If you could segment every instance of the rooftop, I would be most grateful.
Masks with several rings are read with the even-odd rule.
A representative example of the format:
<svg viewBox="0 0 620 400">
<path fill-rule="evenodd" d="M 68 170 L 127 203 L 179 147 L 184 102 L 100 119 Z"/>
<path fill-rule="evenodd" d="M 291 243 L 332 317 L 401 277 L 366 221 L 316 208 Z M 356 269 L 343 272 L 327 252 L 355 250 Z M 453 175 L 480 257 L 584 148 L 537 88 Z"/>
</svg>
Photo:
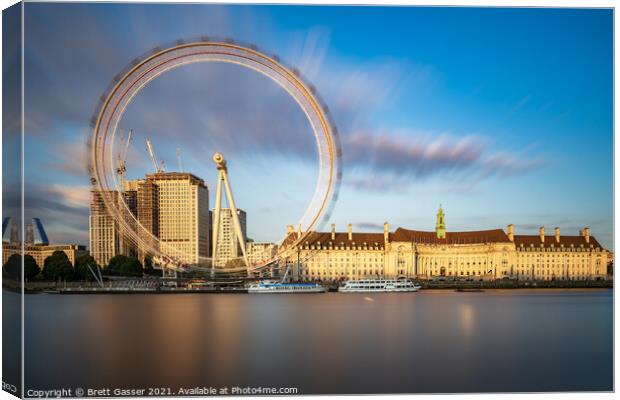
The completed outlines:
<svg viewBox="0 0 620 400">
<path fill-rule="evenodd" d="M 376 244 L 383 248 L 384 242 L 383 233 L 360 233 L 352 232 L 351 235 L 352 239 L 349 240 L 348 232 L 334 232 L 334 239 L 332 239 L 331 232 L 311 232 L 301 244 L 304 245 L 318 245 L 316 244 L 326 245 L 331 242 L 334 245 L 344 244 L 346 246 L 350 246 L 354 244 L 359 246 L 365 243 L 369 246 L 373 246 Z M 285 239 L 284 244 L 288 244 L 296 239 L 296 234 L 294 231 Z"/>
<path fill-rule="evenodd" d="M 390 240 L 396 242 L 408 242 L 432 244 L 469 244 L 510 242 L 506 233 L 501 229 L 473 231 L 451 232 L 447 231 L 444 238 L 438 238 L 436 231 L 425 231 L 411 230 L 399 227 L 394 233 L 390 235 Z"/>
<path fill-rule="evenodd" d="M 159 173 L 146 174 L 146 178 L 150 180 L 189 180 L 201 186 L 206 187 L 204 180 L 190 173 L 180 172 L 163 172 Z"/>
<path fill-rule="evenodd" d="M 545 235 L 544 245 L 548 245 L 552 244 L 555 246 L 561 246 L 568 247 L 572 246 L 577 247 L 581 246 L 588 247 L 592 244 L 594 248 L 603 248 L 600 244 L 593 236 L 589 236 L 589 244 L 586 240 L 586 236 L 572 236 L 560 235 L 559 242 L 556 239 L 554 235 Z M 514 241 L 516 246 L 531 246 L 529 245 L 539 246 L 543 243 L 539 235 L 514 235 Z"/>
</svg>

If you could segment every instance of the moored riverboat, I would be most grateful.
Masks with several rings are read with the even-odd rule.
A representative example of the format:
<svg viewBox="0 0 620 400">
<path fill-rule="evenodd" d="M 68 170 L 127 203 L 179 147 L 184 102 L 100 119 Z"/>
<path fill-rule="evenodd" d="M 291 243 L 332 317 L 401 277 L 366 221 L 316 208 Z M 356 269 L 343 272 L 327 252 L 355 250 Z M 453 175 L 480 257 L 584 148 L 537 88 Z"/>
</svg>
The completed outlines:
<svg viewBox="0 0 620 400">
<path fill-rule="evenodd" d="M 340 292 L 416 292 L 422 287 L 409 279 L 363 279 L 361 280 L 351 280 L 344 282 L 346 283 L 337 290 Z"/>
<path fill-rule="evenodd" d="M 319 293 L 323 293 L 327 291 L 327 288 L 315 283 L 283 283 L 263 282 L 259 282 L 248 285 L 248 293 Z"/>
</svg>

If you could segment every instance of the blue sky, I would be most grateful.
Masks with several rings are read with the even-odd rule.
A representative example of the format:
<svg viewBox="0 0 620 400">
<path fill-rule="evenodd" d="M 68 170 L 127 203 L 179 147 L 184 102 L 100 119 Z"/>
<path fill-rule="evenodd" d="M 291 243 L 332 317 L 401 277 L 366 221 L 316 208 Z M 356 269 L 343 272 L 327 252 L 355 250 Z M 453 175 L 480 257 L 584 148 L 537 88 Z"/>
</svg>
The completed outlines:
<svg viewBox="0 0 620 400">
<path fill-rule="evenodd" d="M 538 226 L 561 227 L 563 234 L 575 235 L 585 224 L 605 246 L 612 248 L 613 79 L 612 10 L 474 8 L 251 6 L 27 3 L 26 8 L 26 142 L 27 216 L 40 216 L 52 241 L 88 242 L 88 177 L 85 171 L 85 144 L 89 121 L 98 99 L 115 75 L 133 59 L 156 46 L 199 35 L 229 37 L 265 48 L 302 72 L 330 108 L 341 137 L 343 152 L 343 178 L 331 221 L 342 231 L 351 222 L 356 230 L 379 231 L 386 220 L 392 227 L 433 230 L 437 205 L 444 205 L 448 230 L 479 230 L 514 225 L 518 234 L 536 233 Z M 309 126 L 291 100 L 266 78 L 234 66 L 219 64 L 194 64 L 171 71 L 148 86 L 128 109 L 121 125 L 136 130 L 127 173 L 134 178 L 151 171 L 143 140 L 151 136 L 159 157 L 165 159 L 169 170 L 176 168 L 175 149 L 181 147 L 184 169 L 204 178 L 213 193 L 216 174 L 209 156 L 218 149 L 227 156 L 237 204 L 248 212 L 248 235 L 256 240 L 277 240 L 300 218 L 312 194 L 317 173 L 316 154 Z"/>
</svg>

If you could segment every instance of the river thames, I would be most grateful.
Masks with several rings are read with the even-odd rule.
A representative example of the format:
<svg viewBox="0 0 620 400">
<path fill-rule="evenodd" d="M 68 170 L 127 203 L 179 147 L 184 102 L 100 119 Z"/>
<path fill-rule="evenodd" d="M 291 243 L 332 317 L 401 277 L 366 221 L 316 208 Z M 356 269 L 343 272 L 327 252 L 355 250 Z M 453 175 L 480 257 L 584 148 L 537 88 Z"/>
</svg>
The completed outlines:
<svg viewBox="0 0 620 400">
<path fill-rule="evenodd" d="M 26 296 L 25 341 L 25 389 L 102 388 L 167 388 L 174 395 L 179 388 L 208 387 L 294 387 L 300 394 L 502 392 L 573 391 L 609 391 L 613 389 L 613 290 L 539 290 L 488 290 L 482 293 L 459 293 L 451 291 L 429 290 L 415 293 L 371 294 L 266 295 L 230 294 L 105 295 L 69 295 L 35 294 Z M 17 303 L 20 295 L 4 291 L 5 306 Z"/>
</svg>

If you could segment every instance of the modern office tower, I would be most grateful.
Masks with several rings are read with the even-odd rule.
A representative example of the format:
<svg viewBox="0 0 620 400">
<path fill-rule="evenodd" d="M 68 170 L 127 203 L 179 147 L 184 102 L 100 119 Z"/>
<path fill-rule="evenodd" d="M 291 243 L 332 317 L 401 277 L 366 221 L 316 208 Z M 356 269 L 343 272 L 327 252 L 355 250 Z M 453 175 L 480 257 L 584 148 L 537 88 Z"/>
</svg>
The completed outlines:
<svg viewBox="0 0 620 400">
<path fill-rule="evenodd" d="M 158 202 L 158 231 L 160 243 L 160 250 L 164 253 L 177 259 L 182 262 L 190 264 L 196 264 L 209 256 L 209 224 L 208 189 L 203 180 L 189 173 L 170 172 L 149 174 L 146 177 L 146 182 L 157 186 Z M 143 200 L 146 201 L 147 196 L 145 192 Z"/>
<path fill-rule="evenodd" d="M 24 243 L 27 244 L 33 244 L 34 240 L 34 236 L 33 229 L 31 224 L 27 224 L 25 227 L 25 234 Z"/>
<path fill-rule="evenodd" d="M 123 183 L 123 189 L 125 192 L 132 191 L 137 191 L 141 183 L 145 182 L 145 179 L 136 179 L 132 180 L 125 180 Z"/>
<path fill-rule="evenodd" d="M 33 231 L 33 243 L 36 245 L 49 245 L 49 240 L 46 233 L 42 223 L 39 218 L 33 218 L 31 223 Z"/>
<path fill-rule="evenodd" d="M 103 192 L 97 191 L 91 191 L 90 215 L 89 220 L 90 248 L 91 254 L 99 265 L 106 266 L 112 257 L 121 253 L 120 242 L 120 232 L 113 216 L 108 213 L 103 198 Z M 119 193 L 116 191 L 109 192 L 115 202 L 119 200 Z"/>
<path fill-rule="evenodd" d="M 123 197 L 133 217 L 127 219 L 135 232 L 148 244 L 148 247 L 155 247 L 159 233 L 159 219 L 158 188 L 156 184 L 145 179 L 138 179 L 134 180 L 129 180 L 124 182 L 124 190 Z M 136 246 L 136 244 L 127 243 L 121 250 L 124 255 L 137 256 L 142 263 L 148 252 L 143 246 Z M 139 229 L 133 218 L 138 221 L 144 229 Z"/>
<path fill-rule="evenodd" d="M 119 203 L 119 208 L 123 211 L 124 219 L 134 232 L 137 228 L 135 220 L 137 213 L 137 199 L 138 195 L 137 190 L 126 190 L 122 193 L 122 197 L 125 203 L 126 207 Z M 119 239 L 119 245 L 121 254 L 133 257 L 138 257 L 138 250 L 135 242 L 120 234 Z"/>
<path fill-rule="evenodd" d="M 232 216 L 232 212 L 230 208 L 222 208 L 220 211 L 220 219 L 218 231 L 218 235 L 216 258 L 213 262 L 214 267 L 224 267 L 228 261 L 243 256 L 241 250 L 239 243 L 234 233 L 234 224 Z M 241 228 L 244 243 L 247 241 L 246 226 L 246 212 L 240 209 L 237 209 L 238 216 Z"/>
<path fill-rule="evenodd" d="M 111 192 L 115 202 L 123 199 L 128 208 L 120 207 L 127 214 L 125 219 L 141 237 L 142 240 L 149 241 L 151 247 L 156 246 L 159 238 L 161 251 L 187 264 L 194 264 L 209 256 L 209 225 L 208 190 L 203 180 L 189 173 L 170 172 L 150 174 L 143 179 L 125 181 L 122 197 L 115 191 Z M 119 254 L 138 257 L 142 262 L 147 254 L 146 249 L 137 247 L 133 241 L 128 240 L 121 235 L 113 217 L 107 213 L 100 193 L 92 192 L 90 224 L 90 233 L 91 253 L 98 263 L 105 266 L 111 257 Z M 142 229 L 137 229 L 133 217 L 137 220 L 143 228 L 153 235 L 148 234 Z"/>
<path fill-rule="evenodd" d="M 139 230 L 140 237 L 151 247 L 157 247 L 157 238 L 159 238 L 159 190 L 157 185 L 153 181 L 141 180 L 137 186 L 137 217 L 138 221 L 144 229 Z M 142 249 L 138 249 L 138 256 L 142 262 L 147 254 L 143 249 Z"/>
<path fill-rule="evenodd" d="M 2 228 L 2 232 L 3 242 L 9 242 L 10 240 L 8 237 L 5 239 L 6 236 L 9 236 L 10 229 L 9 228 L 12 224 L 12 219 L 9 217 L 4 217 L 3 220 Z"/>
<path fill-rule="evenodd" d="M 39 218 L 32 218 L 31 222 L 25 226 L 25 236 L 24 243 L 32 245 L 45 245 L 49 244 L 48 238 L 41 222 Z"/>
<path fill-rule="evenodd" d="M 8 217 L 3 218 L 2 235 L 2 241 L 5 243 L 15 243 L 19 241 L 19 237 L 18 228 L 17 224 L 14 218 Z"/>
<path fill-rule="evenodd" d="M 209 257 L 213 257 L 213 250 L 214 250 L 212 245 L 213 235 L 213 222 L 214 214 L 212 210 L 209 210 L 209 216 L 208 225 L 210 242 L 209 245 Z"/>
</svg>

